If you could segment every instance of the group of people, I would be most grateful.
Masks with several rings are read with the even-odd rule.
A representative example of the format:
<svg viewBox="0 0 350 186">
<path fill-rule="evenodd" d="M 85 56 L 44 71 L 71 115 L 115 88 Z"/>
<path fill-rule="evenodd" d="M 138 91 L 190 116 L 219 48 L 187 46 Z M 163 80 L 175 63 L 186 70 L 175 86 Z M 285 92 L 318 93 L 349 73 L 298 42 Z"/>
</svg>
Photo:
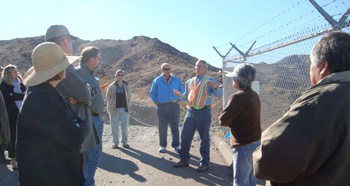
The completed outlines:
<svg viewBox="0 0 350 186">
<path fill-rule="evenodd" d="M 103 121 L 100 115 L 104 109 L 104 102 L 100 86 L 93 73 L 100 63 L 101 53 L 98 48 L 90 46 L 83 49 L 80 56 L 72 56 L 73 52 L 72 41 L 78 38 L 71 35 L 64 25 L 53 25 L 48 28 L 45 37 L 46 41 L 35 47 L 32 54 L 32 66 L 21 79 L 15 66 L 11 65 L 1 68 L 2 79 L 0 85 L 0 161 L 7 163 L 3 152 L 6 147 L 14 171 L 18 168 L 20 185 L 95 185 L 94 176 L 102 154 Z M 219 117 L 220 126 L 228 126 L 231 130 L 230 141 L 233 157 L 233 185 L 264 185 L 266 180 L 270 180 L 272 185 L 350 185 L 350 143 L 350 35 L 343 32 L 333 32 L 326 35 L 312 48 L 310 56 L 310 79 L 313 86 L 296 100 L 284 115 L 262 133 L 260 123 L 261 104 L 259 96 L 251 87 L 257 72 L 253 65 L 244 63 L 237 66 L 225 76 L 233 78 L 232 85 L 238 90 L 233 94 Z M 194 134 L 197 130 L 201 140 L 199 149 L 201 157 L 197 172 L 208 171 L 210 159 L 210 136 L 212 96 L 222 97 L 222 89 L 217 80 L 207 74 L 208 64 L 205 60 L 198 60 L 195 65 L 196 76 L 187 80 L 184 87 L 179 78 L 171 73 L 171 66 L 168 62 L 161 65 L 161 74 L 154 79 L 149 95 L 157 108 L 159 136 L 159 153 L 165 153 L 167 146 L 167 132 L 169 124 L 171 131 L 171 147 L 180 155 L 180 161 L 173 165 L 176 169 L 189 166 L 190 150 Z M 125 72 L 119 69 L 115 74 L 116 80 L 109 85 L 106 93 L 107 109 L 110 119 L 113 138 L 113 149 L 119 148 L 119 124 L 121 127 L 121 146 L 129 149 L 128 136 L 129 114 L 131 110 L 131 86 L 123 79 Z M 180 101 L 187 101 L 187 109 L 180 135 L 179 129 Z M 71 64 L 78 61 L 75 67 Z"/>
<path fill-rule="evenodd" d="M 350 35 L 346 33 L 337 31 L 324 35 L 311 50 L 310 59 L 310 81 L 313 86 L 299 97 L 289 108 L 285 114 L 262 133 L 260 121 L 261 116 L 261 105 L 259 96 L 251 87 L 257 72 L 253 65 L 245 63 L 237 65 L 232 72 L 225 74 L 233 79 L 232 84 L 237 91 L 233 94 L 219 117 L 219 124 L 231 128 L 230 142 L 233 158 L 233 185 L 242 186 L 265 185 L 265 180 L 269 180 L 272 185 L 350 185 L 350 179 L 348 175 L 350 171 Z M 195 67 L 197 75 L 187 81 L 184 89 L 180 80 L 170 72 L 171 68 L 170 64 L 165 63 L 161 66 L 162 74 L 153 81 L 150 93 L 152 100 L 157 107 L 157 112 L 159 123 L 159 152 L 164 153 L 166 148 L 167 125 L 170 125 L 172 138 L 172 148 L 179 153 L 180 161 L 173 166 L 177 168 L 190 166 L 188 162 L 190 158 L 189 150 L 194 133 L 197 129 L 201 139 L 200 148 L 201 160 L 196 172 L 208 171 L 210 142 L 209 133 L 211 118 L 212 95 L 221 97 L 222 91 L 216 80 L 205 73 L 209 65 L 203 60 L 198 60 Z M 182 129 L 180 139 L 178 130 L 179 118 L 179 102 L 187 99 L 187 110 Z"/>
<path fill-rule="evenodd" d="M 100 63 L 101 53 L 99 49 L 91 46 L 83 49 L 80 56 L 73 56 L 73 47 L 72 41 L 78 38 L 71 35 L 66 27 L 62 25 L 52 25 L 47 30 L 45 37 L 46 42 L 42 43 L 35 47 L 32 53 L 32 66 L 25 74 L 23 79 L 19 78 L 16 66 L 7 64 L 2 73 L 0 101 L 1 113 L 0 143 L 1 162 L 6 162 L 4 151 L 5 147 L 11 160 L 13 170 L 17 170 L 17 161 L 18 165 L 19 180 L 21 185 L 94 185 L 94 176 L 102 154 L 102 143 L 103 121 L 100 115 L 104 110 L 104 101 L 100 86 L 93 73 Z M 71 64 L 77 61 L 81 62 L 75 67 Z"/>
<path fill-rule="evenodd" d="M 210 150 L 210 140 L 211 110 L 212 100 L 211 96 L 222 97 L 222 89 L 215 78 L 207 75 L 208 63 L 203 60 L 198 60 L 195 65 L 196 76 L 189 79 L 186 83 L 184 88 L 180 80 L 176 76 L 171 73 L 171 66 L 167 63 L 162 64 L 161 68 L 162 72 L 153 82 L 150 92 L 151 99 L 157 107 L 157 113 L 159 124 L 159 152 L 164 153 L 167 146 L 167 126 L 170 125 L 172 138 L 172 146 L 175 151 L 179 153 L 180 157 L 180 161 L 174 165 L 175 168 L 179 168 L 189 166 L 190 150 L 193 137 L 197 129 L 201 139 L 200 148 L 200 153 L 202 157 L 199 165 L 196 171 L 201 172 L 208 171 Z M 181 141 L 179 135 L 179 122 L 180 108 L 179 103 L 184 100 L 188 102 L 187 106 L 187 110 L 181 132 Z"/>
<path fill-rule="evenodd" d="M 219 118 L 220 125 L 231 127 L 230 143 L 232 147 L 233 159 L 234 185 L 249 185 L 264 184 L 264 180 L 270 180 L 271 185 L 315 185 L 319 186 L 340 185 L 350 185 L 350 179 L 349 175 L 350 169 L 350 35 L 340 31 L 327 34 L 320 39 L 312 49 L 310 55 L 310 70 L 309 74 L 312 87 L 301 95 L 289 108 L 285 114 L 261 134 L 260 121 L 260 103 L 259 96 L 250 88 L 256 74 L 256 69 L 250 64 L 241 64 L 235 67 L 233 72 L 225 75 L 233 78 L 233 85 L 238 91 L 232 95 L 226 107 Z"/>
<path fill-rule="evenodd" d="M 1 123 L 0 127 L 1 131 L 0 146 L 0 158 L 1 163 L 7 164 L 8 162 L 6 158 L 4 152 L 6 148 L 8 151 L 8 156 L 11 160 L 12 168 L 17 171 L 17 166 L 15 146 L 16 141 L 17 119 L 18 114 L 22 104 L 26 89 L 17 71 L 17 67 L 13 65 L 7 65 L 5 68 L 1 67 L 0 97 L 1 111 Z"/>
</svg>

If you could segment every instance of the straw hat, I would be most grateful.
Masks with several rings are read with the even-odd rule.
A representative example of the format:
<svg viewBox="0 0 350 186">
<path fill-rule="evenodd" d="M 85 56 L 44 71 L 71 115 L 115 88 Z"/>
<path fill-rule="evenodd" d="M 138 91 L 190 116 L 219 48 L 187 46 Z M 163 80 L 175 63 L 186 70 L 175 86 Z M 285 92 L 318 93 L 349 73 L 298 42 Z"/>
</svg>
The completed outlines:
<svg viewBox="0 0 350 186">
<path fill-rule="evenodd" d="M 25 77 L 24 82 L 27 86 L 34 86 L 42 83 L 50 79 L 60 72 L 66 68 L 72 63 L 78 60 L 81 56 L 66 56 L 60 46 L 52 42 L 45 42 L 35 47 L 32 54 L 32 62 L 34 70 L 29 69 L 29 74 Z"/>
</svg>

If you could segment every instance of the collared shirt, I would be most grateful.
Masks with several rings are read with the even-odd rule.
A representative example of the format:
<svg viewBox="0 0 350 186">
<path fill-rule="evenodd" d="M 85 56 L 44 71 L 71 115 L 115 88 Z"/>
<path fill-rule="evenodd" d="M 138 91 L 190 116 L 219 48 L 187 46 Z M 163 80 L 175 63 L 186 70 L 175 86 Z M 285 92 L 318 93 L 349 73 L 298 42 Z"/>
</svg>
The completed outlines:
<svg viewBox="0 0 350 186">
<path fill-rule="evenodd" d="M 179 91 L 179 92 L 183 93 L 184 89 L 182 83 L 179 78 L 171 74 L 171 78 L 168 83 L 165 78 L 161 75 L 160 75 L 153 81 L 150 93 L 151 98 L 154 103 L 167 103 L 179 100 L 181 101 L 180 97 L 175 95 L 174 93 L 174 89 Z"/>
<path fill-rule="evenodd" d="M 88 68 L 85 64 L 81 63 L 76 68 L 77 71 L 82 78 L 93 87 L 93 92 L 94 94 L 91 100 L 91 103 L 90 108 L 92 113 L 99 113 L 103 112 L 104 108 L 104 102 L 100 86 L 97 81 L 93 75 L 93 71 Z"/>
<path fill-rule="evenodd" d="M 212 100 L 211 96 L 213 95 L 217 97 L 221 97 L 222 95 L 222 88 L 218 87 L 218 89 L 216 90 L 207 85 L 207 98 L 205 104 L 207 106 L 211 105 L 212 104 Z M 186 100 L 187 100 L 188 94 L 189 94 L 188 90 L 188 86 L 192 78 L 191 78 L 186 82 L 185 87 L 185 92 L 183 94 L 183 99 Z M 201 76 L 196 78 L 196 84 L 197 84 L 207 75 L 205 74 Z M 217 80 L 212 77 L 210 77 L 209 81 L 212 81 L 216 82 L 217 86 L 218 86 Z"/>
</svg>

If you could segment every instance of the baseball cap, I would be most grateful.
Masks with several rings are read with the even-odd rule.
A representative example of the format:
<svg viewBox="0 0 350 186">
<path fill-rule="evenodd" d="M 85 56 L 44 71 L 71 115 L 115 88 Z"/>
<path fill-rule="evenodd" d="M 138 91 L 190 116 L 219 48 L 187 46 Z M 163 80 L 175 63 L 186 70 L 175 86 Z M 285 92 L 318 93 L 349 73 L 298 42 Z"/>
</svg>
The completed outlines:
<svg viewBox="0 0 350 186">
<path fill-rule="evenodd" d="M 239 68 L 234 68 L 232 72 L 227 73 L 225 76 L 228 77 L 238 77 L 238 71 L 237 73 L 238 69 Z"/>
<path fill-rule="evenodd" d="M 46 42 L 47 41 L 54 38 L 61 36 L 63 36 L 68 35 L 72 37 L 72 40 L 77 40 L 78 38 L 79 37 L 72 36 L 68 30 L 64 25 L 51 25 L 47 30 L 45 37 Z"/>
</svg>

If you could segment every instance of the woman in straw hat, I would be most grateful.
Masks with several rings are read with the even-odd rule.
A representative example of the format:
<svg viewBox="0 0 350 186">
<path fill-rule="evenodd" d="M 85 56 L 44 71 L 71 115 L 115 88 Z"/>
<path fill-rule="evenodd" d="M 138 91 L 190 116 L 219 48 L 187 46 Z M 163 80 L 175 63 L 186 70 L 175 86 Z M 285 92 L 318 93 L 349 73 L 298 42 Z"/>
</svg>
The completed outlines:
<svg viewBox="0 0 350 186">
<path fill-rule="evenodd" d="M 82 169 L 82 157 L 79 153 L 79 149 L 86 133 L 86 125 L 82 124 L 80 125 L 73 120 L 70 110 L 56 91 L 55 88 L 60 81 L 65 78 L 65 68 L 80 58 L 76 56 L 65 56 L 63 51 L 56 43 L 46 42 L 39 45 L 33 50 L 32 59 L 34 70 L 24 79 L 24 83 L 29 87 L 19 114 L 18 121 L 18 129 L 17 144 L 16 148 L 19 174 L 20 185 L 84 185 L 84 179 Z"/>
<path fill-rule="evenodd" d="M 5 102 L 8 115 L 10 131 L 10 142 L 8 146 L 8 155 L 11 159 L 12 166 L 13 170 L 17 170 L 17 166 L 15 150 L 16 137 L 17 121 L 18 114 L 22 104 L 22 101 L 24 97 L 24 93 L 26 89 L 22 82 L 21 84 L 20 78 L 17 71 L 17 66 L 9 64 L 4 69 L 2 73 L 2 80 L 0 84 L 0 89 L 3 95 Z"/>
</svg>

